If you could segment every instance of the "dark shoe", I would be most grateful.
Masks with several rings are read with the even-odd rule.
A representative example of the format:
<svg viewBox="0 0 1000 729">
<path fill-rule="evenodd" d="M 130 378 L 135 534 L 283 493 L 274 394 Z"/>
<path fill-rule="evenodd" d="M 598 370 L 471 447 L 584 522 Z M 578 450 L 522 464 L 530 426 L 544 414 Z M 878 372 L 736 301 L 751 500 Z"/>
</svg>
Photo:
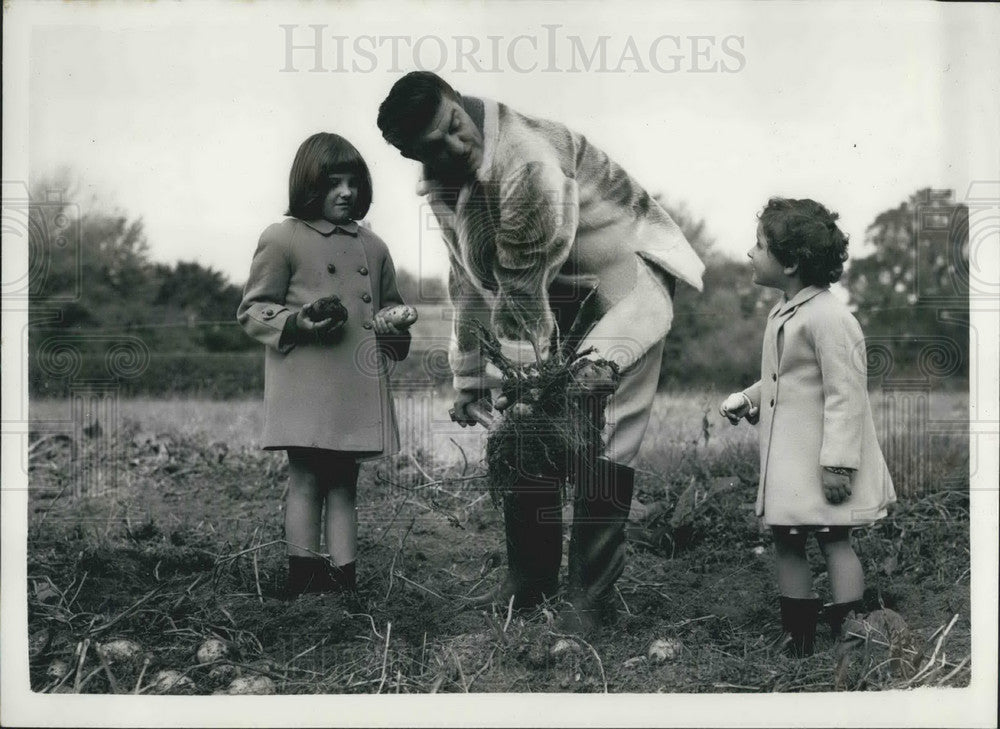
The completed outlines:
<svg viewBox="0 0 1000 729">
<path fill-rule="evenodd" d="M 475 607 L 484 607 L 493 604 L 507 605 L 513 596 L 515 609 L 523 610 L 535 607 L 546 599 L 554 596 L 558 588 L 558 573 L 562 556 L 562 521 L 559 485 L 551 481 L 524 478 L 505 496 L 503 505 L 508 568 L 505 579 L 501 584 L 483 594 L 468 598 L 468 605 Z"/>
<path fill-rule="evenodd" d="M 634 486 L 634 470 L 599 457 L 594 461 L 578 466 L 575 475 L 576 487 L 568 573 L 570 609 L 561 616 L 557 626 L 561 632 L 590 633 L 607 621 L 607 614 L 611 609 L 614 584 L 625 569 L 625 529 Z"/>
<path fill-rule="evenodd" d="M 824 611 L 825 622 L 829 625 L 832 637 L 838 639 L 842 637 L 842 632 L 845 619 L 852 614 L 859 615 L 863 614 L 863 603 L 861 599 L 856 600 L 844 603 L 835 603 L 826 605 Z"/>
<path fill-rule="evenodd" d="M 318 593 L 328 591 L 330 584 L 329 576 L 326 569 L 326 560 L 314 557 L 288 556 L 288 570 L 285 593 L 287 597 L 293 597 L 307 593 Z"/>
<path fill-rule="evenodd" d="M 786 655 L 795 658 L 801 658 L 813 655 L 816 630 L 821 604 L 819 598 L 793 598 L 781 596 L 780 601 L 780 609 L 782 626 L 784 633 L 781 643 L 781 648 Z"/>
</svg>

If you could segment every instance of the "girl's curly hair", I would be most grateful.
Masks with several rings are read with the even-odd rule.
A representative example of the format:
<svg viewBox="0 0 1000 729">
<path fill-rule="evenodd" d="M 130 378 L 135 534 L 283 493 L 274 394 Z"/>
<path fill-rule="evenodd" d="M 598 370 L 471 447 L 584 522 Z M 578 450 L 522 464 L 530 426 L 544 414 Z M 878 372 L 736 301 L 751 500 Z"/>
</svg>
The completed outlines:
<svg viewBox="0 0 1000 729">
<path fill-rule="evenodd" d="M 836 223 L 839 216 L 811 199 L 788 199 L 775 197 L 769 200 L 766 206 L 758 216 L 769 249 L 777 260 L 784 266 L 798 265 L 798 273 L 804 285 L 826 285 L 838 281 L 843 273 L 843 264 L 847 259 L 848 238 L 839 228 Z"/>
</svg>

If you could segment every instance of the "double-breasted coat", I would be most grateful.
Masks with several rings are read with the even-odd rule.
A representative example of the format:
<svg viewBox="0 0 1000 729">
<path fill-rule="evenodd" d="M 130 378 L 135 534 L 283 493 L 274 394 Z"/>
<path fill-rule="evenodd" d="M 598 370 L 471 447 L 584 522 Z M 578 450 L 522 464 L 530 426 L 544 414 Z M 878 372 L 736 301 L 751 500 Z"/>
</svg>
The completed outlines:
<svg viewBox="0 0 1000 729">
<path fill-rule="evenodd" d="M 760 478 L 755 512 L 769 525 L 862 525 L 886 516 L 886 506 L 896 500 L 895 491 L 878 442 L 868 395 L 865 345 L 860 325 L 844 304 L 825 287 L 808 286 L 787 301 L 780 302 L 770 312 L 764 333 L 760 380 L 743 391 L 759 410 Z M 849 499 L 835 506 L 826 501 L 822 487 L 822 467 L 854 468 Z"/>
<path fill-rule="evenodd" d="M 398 433 L 387 376 L 386 358 L 403 359 L 409 351 L 410 334 L 378 338 L 372 327 L 372 316 L 385 306 L 403 303 L 397 289 L 394 266 L 386 244 L 374 233 L 353 221 L 336 225 L 326 220 L 303 221 L 292 217 L 267 228 L 260 237 L 236 317 L 246 333 L 265 345 L 265 420 L 262 444 L 267 449 L 307 447 L 372 455 L 398 452 Z M 338 295 L 349 313 L 346 325 L 332 336 L 298 343 L 288 340 L 285 322 L 309 302 L 329 295 Z"/>
</svg>

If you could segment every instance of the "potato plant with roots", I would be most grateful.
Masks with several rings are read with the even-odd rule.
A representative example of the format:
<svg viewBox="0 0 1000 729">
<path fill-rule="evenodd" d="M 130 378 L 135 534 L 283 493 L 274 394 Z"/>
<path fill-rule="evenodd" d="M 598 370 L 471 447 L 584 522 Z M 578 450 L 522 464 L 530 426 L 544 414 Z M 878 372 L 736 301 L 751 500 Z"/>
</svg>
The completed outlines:
<svg viewBox="0 0 1000 729">
<path fill-rule="evenodd" d="M 588 359 L 595 349 L 574 352 L 557 339 L 552 356 L 543 360 L 535 341 L 536 363 L 518 365 L 505 356 L 495 335 L 480 324 L 479 335 L 482 351 L 504 376 L 500 394 L 508 403 L 503 416 L 492 419 L 486 443 L 486 457 L 488 481 L 493 502 L 497 505 L 523 475 L 543 478 L 561 484 L 580 460 L 595 457 L 601 446 L 601 434 L 607 400 L 621 379 L 618 364 L 604 359 Z"/>
</svg>

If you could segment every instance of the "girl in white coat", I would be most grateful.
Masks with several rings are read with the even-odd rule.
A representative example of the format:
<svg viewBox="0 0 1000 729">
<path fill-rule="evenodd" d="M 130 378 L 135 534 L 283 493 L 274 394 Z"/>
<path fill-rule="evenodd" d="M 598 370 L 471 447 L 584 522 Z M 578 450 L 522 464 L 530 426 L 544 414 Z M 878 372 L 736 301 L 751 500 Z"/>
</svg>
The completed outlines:
<svg viewBox="0 0 1000 729">
<path fill-rule="evenodd" d="M 868 397 L 864 338 L 859 323 L 827 287 L 840 278 L 847 255 L 847 238 L 835 223 L 838 216 L 814 201 L 774 198 L 760 214 L 755 246 L 748 251 L 755 283 L 784 291 L 784 297 L 769 314 L 763 341 L 761 379 L 743 391 L 729 395 L 719 409 L 734 425 L 742 418 L 759 425 L 761 467 L 756 512 L 773 529 L 785 651 L 796 658 L 812 654 L 820 603 L 812 589 L 812 573 L 806 557 L 806 537 L 813 533 L 825 558 L 833 599 L 826 615 L 836 635 L 848 613 L 860 609 L 864 588 L 863 568 L 850 542 L 850 529 L 886 516 L 886 506 L 896 500 L 893 486 L 878 443 Z"/>
</svg>

